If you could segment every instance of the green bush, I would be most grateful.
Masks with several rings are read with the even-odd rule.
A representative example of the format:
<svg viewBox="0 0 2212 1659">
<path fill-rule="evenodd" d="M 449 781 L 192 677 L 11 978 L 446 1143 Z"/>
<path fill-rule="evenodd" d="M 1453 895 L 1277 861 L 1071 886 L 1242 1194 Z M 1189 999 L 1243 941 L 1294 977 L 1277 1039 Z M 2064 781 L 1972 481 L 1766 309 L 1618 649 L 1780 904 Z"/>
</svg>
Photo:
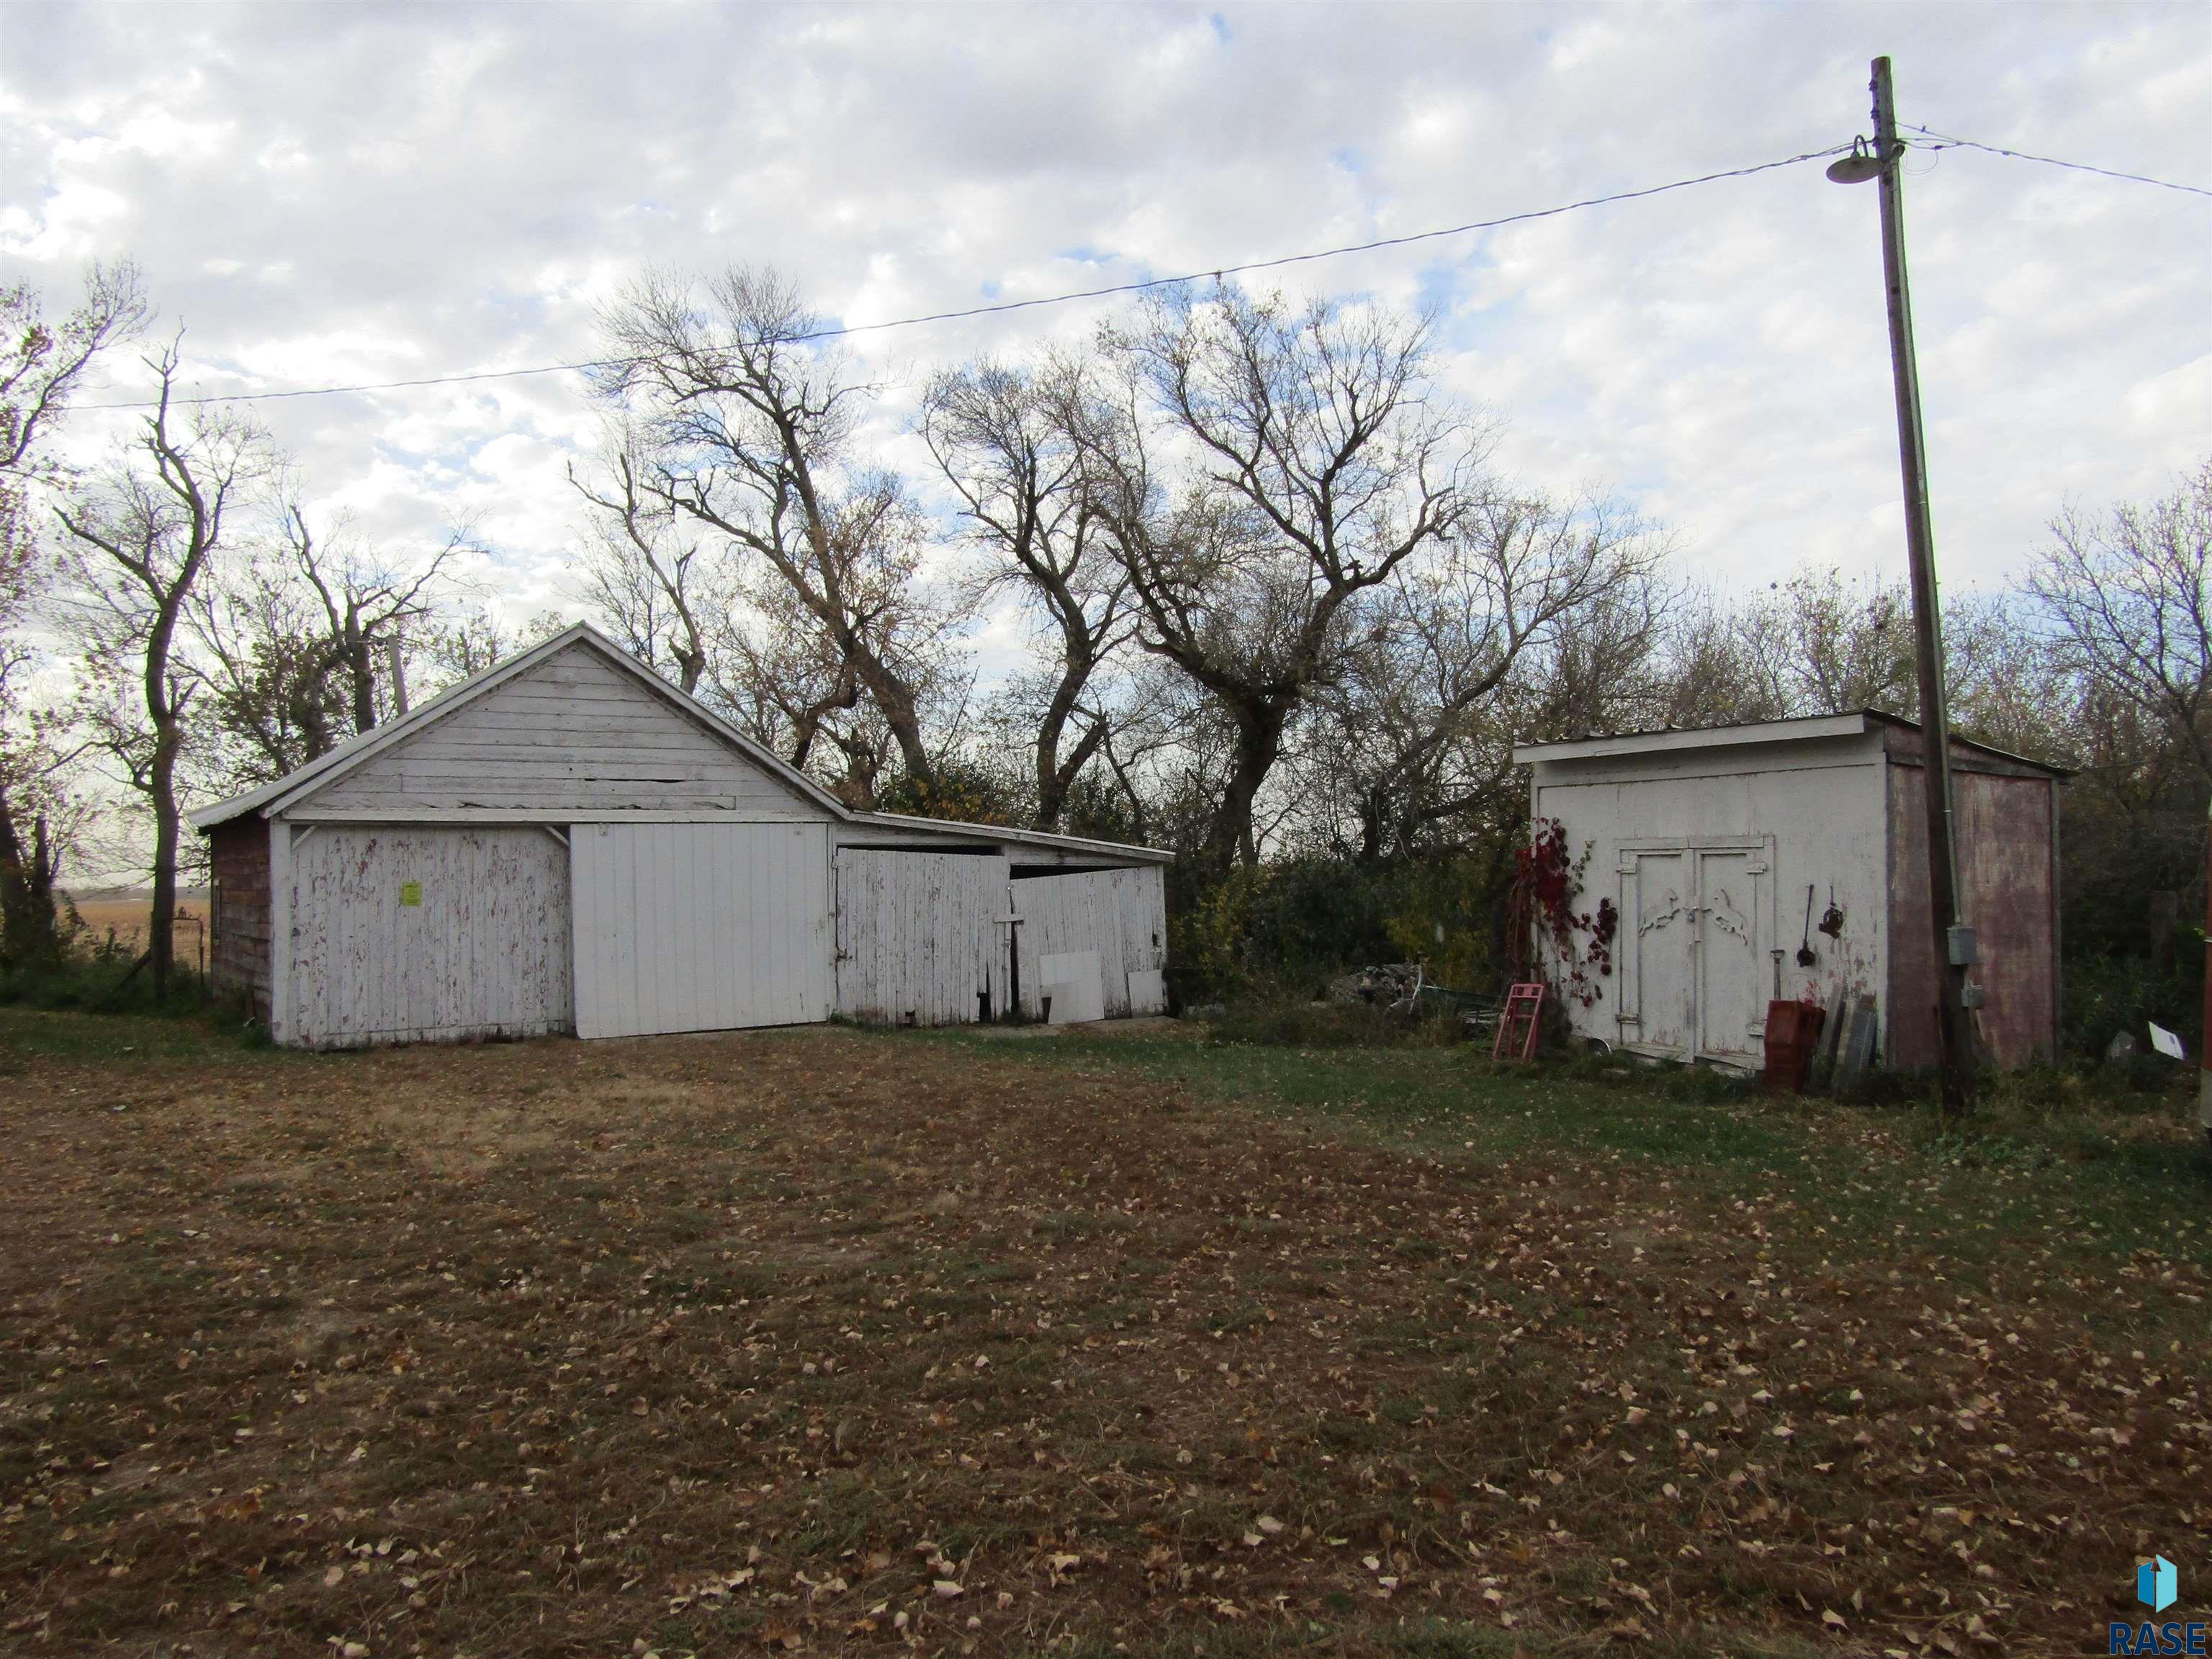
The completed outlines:
<svg viewBox="0 0 2212 1659">
<path fill-rule="evenodd" d="M 157 998 L 150 973 L 143 969 L 132 973 L 135 959 L 98 949 L 88 953 L 71 954 L 54 963 L 21 966 L 0 971 L 0 1006 L 19 1006 L 41 1009 L 180 1017 L 198 1014 L 205 1005 L 205 988 L 198 975 L 186 969 L 173 967 L 166 993 Z"/>
<path fill-rule="evenodd" d="M 2065 964 L 2061 1043 L 2066 1054 L 2100 1061 L 2113 1036 L 2123 1030 L 2131 1034 L 2139 1046 L 2148 1047 L 2147 1023 L 2154 1022 L 2182 1036 L 2194 1057 L 2202 1041 L 2202 963 L 2190 960 L 2197 953 L 2184 949 L 2180 965 L 2163 973 L 2143 959 L 2097 956 L 2075 958 Z"/>
<path fill-rule="evenodd" d="M 1372 864 L 1314 854 L 1237 870 L 1220 884 L 1203 888 L 1179 872 L 1170 872 L 1170 980 L 1184 1005 L 1244 998 L 1264 1001 L 1306 999 L 1320 994 L 1333 979 L 1367 964 L 1425 961 L 1437 981 L 1466 990 L 1493 989 L 1502 979 L 1504 896 L 1494 872 L 1474 858 L 1439 857 Z"/>
</svg>

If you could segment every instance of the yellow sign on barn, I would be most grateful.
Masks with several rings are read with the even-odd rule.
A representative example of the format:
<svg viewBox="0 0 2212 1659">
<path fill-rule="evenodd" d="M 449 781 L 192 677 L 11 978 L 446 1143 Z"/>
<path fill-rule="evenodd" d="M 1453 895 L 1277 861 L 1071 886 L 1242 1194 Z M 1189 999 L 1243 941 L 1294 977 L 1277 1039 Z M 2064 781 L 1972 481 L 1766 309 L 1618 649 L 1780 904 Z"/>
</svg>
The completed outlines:
<svg viewBox="0 0 2212 1659">
<path fill-rule="evenodd" d="M 422 902 L 422 888 L 419 881 L 407 881 L 400 884 L 400 904 L 405 908 L 419 908 Z"/>
</svg>

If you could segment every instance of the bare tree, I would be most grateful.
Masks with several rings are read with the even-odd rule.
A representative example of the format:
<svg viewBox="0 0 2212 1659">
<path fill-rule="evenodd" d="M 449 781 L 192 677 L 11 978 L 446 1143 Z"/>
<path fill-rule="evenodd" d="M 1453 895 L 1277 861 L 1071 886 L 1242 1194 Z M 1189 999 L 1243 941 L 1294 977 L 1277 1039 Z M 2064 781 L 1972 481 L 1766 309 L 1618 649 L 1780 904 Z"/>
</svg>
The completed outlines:
<svg viewBox="0 0 2212 1659">
<path fill-rule="evenodd" d="M 2212 699 L 2212 595 L 2208 595 L 2208 575 L 2212 575 L 2212 459 L 2208 459 L 2167 497 L 2146 508 L 2124 503 L 2098 520 L 2070 508 L 2051 522 L 2052 543 L 2040 551 L 2029 585 L 2047 611 L 2066 661 L 2163 724 L 2171 741 L 2189 757 L 2199 778 L 2212 778 L 2212 726 L 2207 726 L 2208 699 Z"/>
<path fill-rule="evenodd" d="M 472 542 L 465 530 L 454 531 L 423 556 L 400 562 L 365 546 L 343 518 L 326 533 L 313 529 L 295 483 L 286 481 L 274 500 L 266 530 L 214 580 L 196 585 L 185 609 L 191 631 L 207 656 L 216 726 L 246 750 L 230 781 L 258 781 L 277 776 L 407 711 L 410 635 L 428 628 L 441 600 L 453 597 L 450 562 Z"/>
<path fill-rule="evenodd" d="M 689 285 L 660 273 L 636 283 L 603 316 L 603 329 L 619 362 L 603 375 L 601 392 L 635 418 L 650 466 L 634 483 L 678 519 L 712 533 L 750 567 L 745 580 L 780 586 L 805 611 L 888 727 L 908 778 L 925 792 L 934 779 L 933 758 L 923 731 L 923 704 L 948 648 L 953 618 L 923 590 L 921 518 L 896 476 L 849 463 L 850 439 L 873 389 L 851 379 L 838 362 L 814 345 L 822 328 L 786 281 L 770 271 L 738 269 L 714 279 L 702 307 Z"/>
<path fill-rule="evenodd" d="M 641 453 L 635 430 L 624 423 L 612 428 L 596 470 L 603 479 L 588 483 L 570 465 L 569 481 L 594 510 L 596 540 L 585 552 L 581 585 L 586 601 L 633 655 L 668 675 L 687 694 L 697 694 L 709 670 L 708 631 L 732 599 L 716 580 L 716 562 L 698 541 L 685 536 L 674 508 L 641 482 L 651 464 Z"/>
<path fill-rule="evenodd" d="M 1654 641 L 1654 684 L 1650 726 L 1686 728 L 1783 718 L 1786 712 L 1782 689 L 1764 641 L 1754 638 L 1750 650 L 1737 614 L 1709 591 L 1693 586 L 1678 593 Z"/>
<path fill-rule="evenodd" d="M 347 690 L 353 733 L 370 732 L 382 719 L 407 713 L 408 690 L 404 672 L 407 632 L 428 620 L 444 588 L 450 586 L 450 566 L 456 556 L 477 544 L 467 525 L 457 526 L 424 556 L 401 562 L 363 544 L 343 520 L 326 535 L 311 529 L 305 508 L 295 494 L 280 508 L 278 535 L 294 569 L 320 605 L 323 641 Z"/>
<path fill-rule="evenodd" d="M 519 626 L 509 624 L 481 604 L 445 606 L 425 623 L 410 639 L 410 648 L 427 675 L 424 692 L 437 694 L 556 635 L 569 625 L 567 618 L 551 610 L 539 612 Z"/>
<path fill-rule="evenodd" d="M 1429 832 L 1469 811 L 1510 774 L 1510 742 L 1545 733 L 1559 721 L 1621 708 L 1648 655 L 1658 617 L 1647 585 L 1665 550 L 1648 526 L 1599 499 L 1563 501 L 1501 493 L 1470 502 L 1437 556 L 1413 564 L 1370 600 L 1374 618 L 1341 681 L 1317 693 L 1333 799 L 1349 807 L 1358 820 L 1357 854 L 1364 860 L 1416 852 Z M 1516 733 L 1500 733 L 1493 709 L 1524 662 L 1535 665 L 1552 706 L 1522 709 Z"/>
<path fill-rule="evenodd" d="M 1371 310 L 1317 303 L 1301 309 L 1221 285 L 1205 301 L 1184 292 L 1152 304 L 1136 327 L 1108 331 L 1104 348 L 1124 377 L 1115 401 L 1094 406 L 1083 445 L 1094 500 L 1131 583 L 1143 648 L 1172 660 L 1217 702 L 1236 738 L 1201 862 L 1214 875 L 1258 859 L 1254 809 L 1293 718 L 1316 687 L 1334 680 L 1360 642 L 1363 617 L 1354 601 L 1457 529 L 1488 445 L 1481 430 L 1432 399 L 1426 381 L 1426 330 Z"/>
<path fill-rule="evenodd" d="M 1875 709 L 1910 713 L 1917 700 L 1910 599 L 1900 584 L 1875 578 L 1850 579 L 1833 566 L 1807 566 L 1752 597 L 1729 602 L 1695 590 L 1678 596 L 1656 646 L 1664 690 L 1659 700 L 1660 724 L 1690 726 Z"/>
<path fill-rule="evenodd" d="M 1014 368 L 987 361 L 935 380 L 924 399 L 921 430 L 946 481 L 961 501 L 975 541 L 989 556 L 981 594 L 1012 587 L 1036 610 L 1051 650 L 1050 665 L 1020 686 L 1020 702 L 1035 709 L 1035 737 L 1031 749 L 1036 828 L 1055 829 L 1076 781 L 1103 747 L 1113 728 L 1104 701 L 1088 696 L 1106 660 L 1127 633 L 1128 572 L 1113 556 L 1091 492 L 1086 487 L 1079 429 L 1087 395 L 1077 365 L 1049 359 L 1037 369 Z"/>
<path fill-rule="evenodd" d="M 39 295 L 21 283 L 0 289 L 0 335 L 5 335 L 4 355 L 0 355 L 0 473 L 19 478 L 40 469 L 41 438 L 64 412 L 86 370 L 104 350 L 137 332 L 149 313 L 137 265 L 126 261 L 112 266 L 94 263 L 86 272 L 84 301 L 58 328 L 46 326 Z"/>
<path fill-rule="evenodd" d="M 52 581 L 52 562 L 35 532 L 29 507 L 36 492 L 64 481 L 44 442 L 61 421 L 84 374 L 100 355 L 143 326 L 147 309 L 136 268 L 126 263 L 88 269 L 82 302 L 57 327 L 46 325 L 39 295 L 22 284 L 0 289 L 0 957 L 13 963 L 52 960 L 61 948 L 55 904 L 60 862 L 82 809 L 65 775 L 82 747 L 64 738 L 57 711 L 27 702 L 25 684 L 42 653 L 33 620 Z"/>
<path fill-rule="evenodd" d="M 198 582 L 187 596 L 185 614 L 191 634 L 202 648 L 212 727 L 222 749 L 216 766 L 226 785 L 246 787 L 273 780 L 329 751 L 348 735 L 349 698 L 335 653 L 323 632 L 321 611 L 281 550 L 247 543 L 219 580 Z"/>
<path fill-rule="evenodd" d="M 161 380 L 157 406 L 112 465 L 58 515 L 67 535 L 87 678 L 87 714 L 102 744 L 148 802 L 154 817 L 153 902 L 149 961 L 157 993 L 166 988 L 172 963 L 180 818 L 177 773 L 186 738 L 186 714 L 200 681 L 198 668 L 177 648 L 186 603 L 230 534 L 232 514 L 270 469 L 264 438 L 256 427 L 221 411 L 180 418 L 172 406 L 180 362 L 175 343 L 149 362 Z"/>
</svg>

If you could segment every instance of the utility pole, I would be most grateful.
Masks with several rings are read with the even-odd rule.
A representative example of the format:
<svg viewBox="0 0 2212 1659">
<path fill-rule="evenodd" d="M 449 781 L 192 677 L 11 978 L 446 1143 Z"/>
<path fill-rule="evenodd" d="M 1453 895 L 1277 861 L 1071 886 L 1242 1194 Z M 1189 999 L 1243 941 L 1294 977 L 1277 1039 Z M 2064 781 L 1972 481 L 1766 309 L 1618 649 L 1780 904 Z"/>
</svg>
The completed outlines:
<svg viewBox="0 0 2212 1659">
<path fill-rule="evenodd" d="M 1916 626 L 1932 939 L 1937 983 L 1936 1018 L 1942 1102 L 1947 1113 L 1964 1109 L 1973 1088 L 1973 1037 L 1966 1011 L 1968 961 L 1973 955 L 1971 930 L 1960 928 L 1949 739 L 1939 602 L 1925 462 L 1925 447 L 1907 279 L 1900 163 L 1905 149 L 1897 136 L 1890 59 L 1881 56 L 1872 62 L 1875 173 L 1858 155 L 1836 163 L 1828 174 L 1839 182 L 1859 182 L 1872 175 L 1880 179 L 1881 221 L 1907 542 Z"/>
</svg>

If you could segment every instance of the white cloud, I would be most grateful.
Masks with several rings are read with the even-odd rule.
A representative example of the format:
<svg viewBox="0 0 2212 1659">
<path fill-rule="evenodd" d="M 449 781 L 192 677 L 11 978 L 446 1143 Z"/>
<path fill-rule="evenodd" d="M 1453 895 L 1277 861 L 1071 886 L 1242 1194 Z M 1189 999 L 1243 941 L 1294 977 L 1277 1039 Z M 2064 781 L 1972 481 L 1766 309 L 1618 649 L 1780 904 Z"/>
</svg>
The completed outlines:
<svg viewBox="0 0 2212 1659">
<path fill-rule="evenodd" d="M 644 264 L 772 260 L 793 273 L 827 314 L 864 322 L 1419 230 L 1794 153 L 1863 131 L 1869 50 L 1894 52 L 1905 118 L 1991 142 L 2206 183 L 2212 11 L 2119 3 L 2095 8 L 15 8 L 0 82 L 0 244 L 9 270 L 64 304 L 82 259 L 136 254 L 211 389 L 375 380 L 591 356 L 593 307 Z M 1446 380 L 1510 421 L 1500 459 L 1554 489 L 1605 481 L 1674 526 L 1692 568 L 1720 582 L 1765 581 L 1807 554 L 1887 569 L 1899 559 L 1896 469 L 1873 191 L 1833 189 L 1807 166 L 1468 238 L 1285 270 L 1286 287 L 1443 300 Z M 1952 583 L 2009 580 L 2062 498 L 2148 495 L 2202 453 L 2212 427 L 2212 221 L 2192 198 L 1956 149 L 1916 161 L 1907 192 L 1940 544 Z M 576 520 L 563 470 L 597 424 L 578 376 L 258 404 L 315 490 L 398 536 L 473 513 L 498 546 L 503 591 L 529 607 L 556 591 Z M 896 383 L 889 423 L 932 369 L 969 354 L 1082 337 L 1108 307 L 1097 302 L 854 339 L 856 356 Z"/>
</svg>

